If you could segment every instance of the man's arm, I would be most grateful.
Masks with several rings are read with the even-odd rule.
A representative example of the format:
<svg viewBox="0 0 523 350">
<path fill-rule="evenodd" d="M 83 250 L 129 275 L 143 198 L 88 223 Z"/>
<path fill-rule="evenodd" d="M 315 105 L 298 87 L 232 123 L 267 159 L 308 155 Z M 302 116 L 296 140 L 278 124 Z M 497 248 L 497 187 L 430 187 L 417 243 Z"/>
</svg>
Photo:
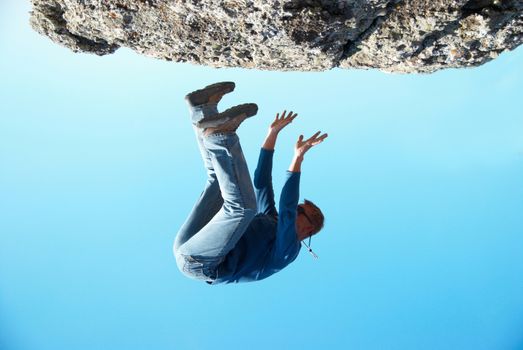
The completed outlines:
<svg viewBox="0 0 523 350">
<path fill-rule="evenodd" d="M 285 183 L 281 195 L 279 205 L 278 232 L 275 243 L 274 258 L 285 260 L 290 247 L 292 247 L 296 244 L 297 234 L 295 228 L 297 209 L 299 198 L 299 187 L 301 172 L 301 165 L 308 150 L 314 146 L 322 142 L 329 135 L 317 132 L 310 138 L 304 141 L 301 134 L 295 146 L 294 156 L 288 169 Z"/>
<path fill-rule="evenodd" d="M 253 183 L 256 197 L 258 212 L 267 215 L 275 217 L 278 215 L 275 207 L 273 186 L 272 185 L 272 163 L 274 151 L 261 148 L 257 167 L 254 173 Z"/>
<path fill-rule="evenodd" d="M 268 132 L 261 148 L 257 167 L 254 174 L 254 178 L 253 182 L 255 189 L 258 211 L 260 213 L 276 217 L 278 214 L 275 207 L 274 194 L 272 183 L 272 162 L 275 146 L 279 132 L 293 120 L 298 115 L 291 112 L 286 116 L 286 111 L 284 111 L 280 117 L 279 112 L 269 127 Z"/>
</svg>

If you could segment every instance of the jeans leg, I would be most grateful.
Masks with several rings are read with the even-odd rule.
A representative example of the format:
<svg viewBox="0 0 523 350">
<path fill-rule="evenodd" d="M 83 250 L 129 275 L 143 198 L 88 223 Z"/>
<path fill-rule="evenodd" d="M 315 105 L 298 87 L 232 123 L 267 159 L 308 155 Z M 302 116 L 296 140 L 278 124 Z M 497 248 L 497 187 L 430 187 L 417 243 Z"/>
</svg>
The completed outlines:
<svg viewBox="0 0 523 350">
<path fill-rule="evenodd" d="M 219 210 L 205 226 L 177 249 L 177 261 L 184 264 L 183 271 L 187 273 L 187 265 L 195 262 L 204 270 L 204 274 L 212 273 L 223 260 L 227 253 L 232 250 L 245 231 L 255 215 L 256 211 L 256 204 L 254 191 L 246 162 L 242 152 L 238 136 L 234 133 L 225 133 L 223 134 L 213 134 L 203 138 L 203 144 L 209 154 L 223 200 L 223 204 Z M 184 261 L 179 261 L 181 256 Z"/>
<path fill-rule="evenodd" d="M 204 190 L 196 202 L 186 220 L 179 230 L 176 236 L 173 247 L 173 251 L 175 255 L 177 254 L 179 247 L 188 241 L 197 233 L 212 219 L 222 206 L 223 202 L 216 177 L 208 177 Z"/>
<path fill-rule="evenodd" d="M 194 127 L 195 134 L 204 165 L 207 173 L 207 180 L 203 191 L 191 211 L 188 217 L 178 232 L 173 246 L 173 250 L 175 257 L 180 246 L 186 242 L 197 233 L 210 221 L 223 205 L 223 199 L 221 195 L 219 186 L 209 153 L 203 144 L 203 138 L 201 128 Z"/>
<path fill-rule="evenodd" d="M 191 106 L 189 107 L 191 116 L 191 121 L 194 125 L 195 124 L 204 118 L 207 117 L 211 116 L 215 114 L 218 114 L 217 103 L 209 103 L 207 104 L 195 106 Z"/>
</svg>

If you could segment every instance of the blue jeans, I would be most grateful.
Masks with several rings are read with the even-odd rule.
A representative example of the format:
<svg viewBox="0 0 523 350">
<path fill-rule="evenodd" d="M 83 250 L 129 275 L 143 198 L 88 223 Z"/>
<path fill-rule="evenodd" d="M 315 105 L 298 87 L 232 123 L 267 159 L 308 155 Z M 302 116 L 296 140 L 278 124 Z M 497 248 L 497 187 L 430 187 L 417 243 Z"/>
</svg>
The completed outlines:
<svg viewBox="0 0 523 350">
<path fill-rule="evenodd" d="M 227 255 L 235 246 L 256 214 L 256 202 L 253 186 L 237 133 L 220 133 L 203 136 L 201 129 L 194 127 L 200 151 L 207 173 L 207 178 L 204 190 L 197 201 L 188 217 L 177 234 L 173 249 L 178 267 L 186 276 L 199 280 L 212 281 L 218 278 L 219 267 Z M 192 109 L 193 122 L 198 118 L 197 114 L 202 111 Z"/>
</svg>

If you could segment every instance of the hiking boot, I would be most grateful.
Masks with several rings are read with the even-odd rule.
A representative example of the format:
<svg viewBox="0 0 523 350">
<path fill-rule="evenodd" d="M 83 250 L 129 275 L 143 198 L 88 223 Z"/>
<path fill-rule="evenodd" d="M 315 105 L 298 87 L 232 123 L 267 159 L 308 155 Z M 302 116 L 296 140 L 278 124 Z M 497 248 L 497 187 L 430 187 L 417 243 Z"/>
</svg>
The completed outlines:
<svg viewBox="0 0 523 350">
<path fill-rule="evenodd" d="M 234 132 L 244 120 L 255 115 L 258 108 L 256 104 L 251 103 L 249 104 L 243 104 L 230 108 L 225 111 L 214 116 L 213 120 L 200 122 L 196 124 L 197 126 L 204 129 L 204 134 L 205 136 L 216 133 L 230 132 Z"/>
<path fill-rule="evenodd" d="M 258 107 L 255 103 L 248 103 L 235 106 L 228 109 L 223 112 L 208 116 L 195 123 L 196 126 L 202 128 L 218 127 L 222 124 L 227 122 L 239 115 L 245 112 L 247 118 L 253 116 L 257 113 Z"/>
<path fill-rule="evenodd" d="M 211 97 L 215 96 L 218 98 L 212 103 L 217 103 L 221 100 L 222 96 L 233 91 L 235 88 L 235 82 L 220 82 L 210 85 L 209 85 L 202 89 L 193 91 L 185 96 L 185 100 L 188 102 L 191 107 L 207 104 L 211 98 Z"/>
</svg>

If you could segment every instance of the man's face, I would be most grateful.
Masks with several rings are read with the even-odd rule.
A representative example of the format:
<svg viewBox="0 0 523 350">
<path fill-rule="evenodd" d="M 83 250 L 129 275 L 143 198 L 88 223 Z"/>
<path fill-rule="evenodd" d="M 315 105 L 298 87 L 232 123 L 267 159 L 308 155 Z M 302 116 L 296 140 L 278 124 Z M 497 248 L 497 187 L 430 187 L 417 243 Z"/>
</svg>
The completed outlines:
<svg viewBox="0 0 523 350">
<path fill-rule="evenodd" d="M 311 232 L 314 230 L 314 226 L 310 219 L 312 216 L 314 208 L 311 206 L 304 203 L 299 204 L 297 209 L 296 226 L 297 236 L 300 241 L 310 236 Z"/>
</svg>

